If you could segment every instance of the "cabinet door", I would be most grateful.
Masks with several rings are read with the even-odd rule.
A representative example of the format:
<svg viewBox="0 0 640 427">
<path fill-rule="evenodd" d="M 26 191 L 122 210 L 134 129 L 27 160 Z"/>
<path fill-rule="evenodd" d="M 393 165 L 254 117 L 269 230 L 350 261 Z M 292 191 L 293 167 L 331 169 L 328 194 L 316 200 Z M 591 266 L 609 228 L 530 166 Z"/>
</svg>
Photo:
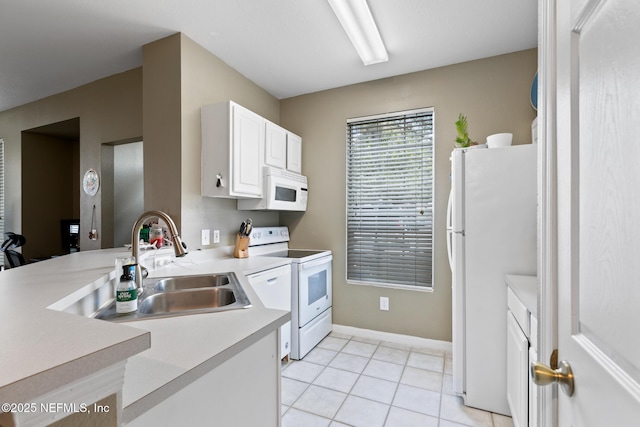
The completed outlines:
<svg viewBox="0 0 640 427">
<path fill-rule="evenodd" d="M 528 427 L 528 422 L 528 340 L 515 319 L 511 312 L 507 312 L 507 398 L 513 421 L 514 427 Z"/>
<path fill-rule="evenodd" d="M 267 120 L 265 128 L 265 164 L 271 166 L 285 169 L 287 164 L 287 131 L 281 127 Z"/>
<path fill-rule="evenodd" d="M 302 141 L 301 137 L 288 131 L 287 136 L 287 159 L 286 168 L 292 172 L 301 173 L 301 149 Z"/>
<path fill-rule="evenodd" d="M 248 281 L 262 303 L 265 307 L 270 308 L 291 311 L 292 304 L 291 295 L 292 291 L 291 266 L 287 265 L 259 273 L 247 276 Z M 291 349 L 292 334 L 291 329 L 291 323 L 290 321 L 280 327 L 280 358 L 282 359 L 290 353 Z"/>
<path fill-rule="evenodd" d="M 248 197 L 262 197 L 262 166 L 264 135 L 264 118 L 236 104 L 232 104 L 232 139 L 231 143 L 232 159 L 232 186 L 234 195 Z"/>
<path fill-rule="evenodd" d="M 277 427 L 281 426 L 281 399 L 279 391 L 281 382 L 280 371 L 280 361 L 277 356 L 277 335 L 275 330 L 243 350 L 232 350 L 239 352 L 208 372 L 207 362 L 197 368 L 200 372 L 199 377 L 185 382 L 185 386 L 171 394 L 146 411 L 124 425 L 128 427 L 171 426 L 246 426 Z M 251 342 L 251 338 L 244 340 Z"/>
</svg>

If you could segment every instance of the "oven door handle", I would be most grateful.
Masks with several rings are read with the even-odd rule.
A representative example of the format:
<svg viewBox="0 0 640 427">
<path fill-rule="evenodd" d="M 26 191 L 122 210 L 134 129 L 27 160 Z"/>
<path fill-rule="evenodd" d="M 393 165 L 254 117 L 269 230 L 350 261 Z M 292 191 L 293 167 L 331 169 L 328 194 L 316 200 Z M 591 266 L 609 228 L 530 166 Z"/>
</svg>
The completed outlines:
<svg viewBox="0 0 640 427">
<path fill-rule="evenodd" d="M 330 263 L 332 260 L 332 255 L 328 255 L 330 256 L 325 256 L 316 260 L 311 261 L 302 263 L 299 264 L 299 268 L 302 270 L 313 268 L 320 265 Z"/>
</svg>

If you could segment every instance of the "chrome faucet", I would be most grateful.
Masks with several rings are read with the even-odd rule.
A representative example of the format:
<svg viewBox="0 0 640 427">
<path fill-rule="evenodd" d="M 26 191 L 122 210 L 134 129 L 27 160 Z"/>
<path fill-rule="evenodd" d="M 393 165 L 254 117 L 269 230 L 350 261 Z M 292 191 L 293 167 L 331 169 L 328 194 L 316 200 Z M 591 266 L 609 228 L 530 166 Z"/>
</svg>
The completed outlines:
<svg viewBox="0 0 640 427">
<path fill-rule="evenodd" d="M 138 218 L 133 227 L 132 234 L 132 256 L 134 257 L 136 263 L 135 272 L 135 278 L 136 284 L 139 289 L 142 288 L 143 277 L 142 276 L 142 268 L 139 258 L 139 231 L 143 223 L 148 219 L 158 217 L 162 219 L 168 226 L 173 242 L 174 251 L 176 257 L 184 257 L 188 252 L 185 245 L 181 240 L 174 222 L 166 213 L 154 210 L 145 212 Z"/>
</svg>

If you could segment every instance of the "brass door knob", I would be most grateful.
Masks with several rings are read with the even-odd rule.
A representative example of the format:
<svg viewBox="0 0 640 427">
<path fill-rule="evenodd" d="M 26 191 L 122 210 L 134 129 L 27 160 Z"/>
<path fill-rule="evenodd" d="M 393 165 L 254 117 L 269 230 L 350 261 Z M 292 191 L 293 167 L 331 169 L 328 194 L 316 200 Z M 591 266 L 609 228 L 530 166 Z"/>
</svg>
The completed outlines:
<svg viewBox="0 0 640 427">
<path fill-rule="evenodd" d="M 552 369 L 545 365 L 537 362 L 532 362 L 530 367 L 531 377 L 533 381 L 536 385 L 543 386 L 556 383 L 559 383 L 564 393 L 571 397 L 574 391 L 574 377 L 570 365 L 567 361 L 560 361 L 558 364 L 558 369 Z"/>
</svg>

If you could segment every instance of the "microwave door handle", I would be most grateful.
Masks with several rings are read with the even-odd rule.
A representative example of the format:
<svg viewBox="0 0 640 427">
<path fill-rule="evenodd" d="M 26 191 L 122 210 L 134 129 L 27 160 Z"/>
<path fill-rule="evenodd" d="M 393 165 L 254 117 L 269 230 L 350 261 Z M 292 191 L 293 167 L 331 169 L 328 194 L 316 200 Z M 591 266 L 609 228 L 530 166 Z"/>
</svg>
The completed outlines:
<svg viewBox="0 0 640 427">
<path fill-rule="evenodd" d="M 330 262 L 332 259 L 332 255 L 329 255 L 313 261 L 301 263 L 298 267 L 303 270 L 315 267 L 319 265 L 325 264 Z"/>
</svg>

